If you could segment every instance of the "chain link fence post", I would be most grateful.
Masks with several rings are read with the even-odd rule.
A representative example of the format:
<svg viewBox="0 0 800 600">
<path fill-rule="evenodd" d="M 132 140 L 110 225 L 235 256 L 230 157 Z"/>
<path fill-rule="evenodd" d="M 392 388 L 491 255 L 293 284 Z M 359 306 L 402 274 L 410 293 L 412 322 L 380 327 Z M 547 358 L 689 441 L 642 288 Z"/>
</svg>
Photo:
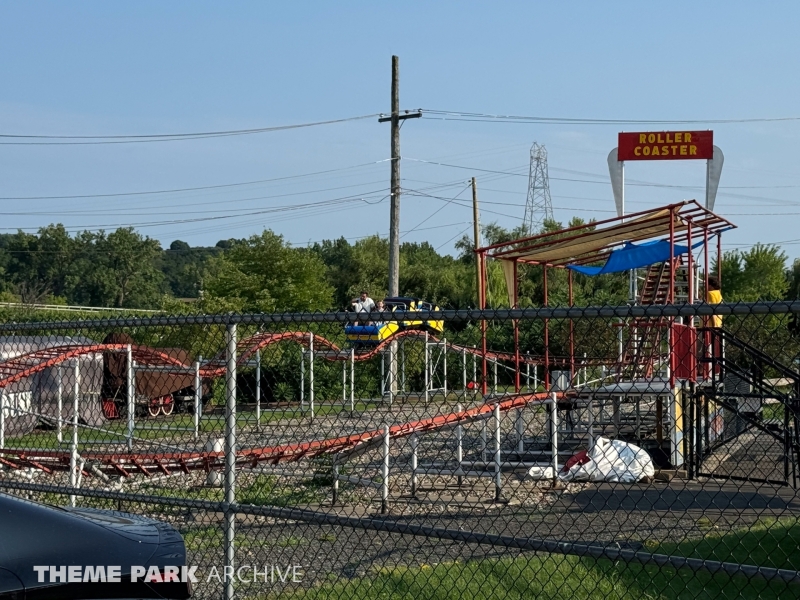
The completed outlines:
<svg viewBox="0 0 800 600">
<path fill-rule="evenodd" d="M 233 323 L 226 326 L 226 369 L 225 376 L 226 388 L 224 461 L 225 459 L 224 488 L 224 514 L 225 530 L 224 534 L 225 556 L 224 580 L 225 600 L 233 600 L 235 591 L 233 572 L 235 565 L 235 522 L 236 514 L 232 507 L 235 503 L 236 482 L 237 406 L 237 325 Z"/>
</svg>

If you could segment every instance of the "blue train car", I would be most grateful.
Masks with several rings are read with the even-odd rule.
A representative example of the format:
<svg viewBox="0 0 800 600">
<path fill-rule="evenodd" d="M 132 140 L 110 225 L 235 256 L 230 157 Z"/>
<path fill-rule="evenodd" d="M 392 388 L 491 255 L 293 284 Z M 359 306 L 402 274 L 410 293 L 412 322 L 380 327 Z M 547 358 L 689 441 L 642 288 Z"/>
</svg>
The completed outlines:
<svg viewBox="0 0 800 600">
<path fill-rule="evenodd" d="M 362 325 L 358 324 L 353 324 L 345 326 L 345 332 L 348 342 L 355 347 L 370 346 L 375 346 L 391 336 L 399 330 L 399 326 L 397 322 L 390 322 L 386 323 Z"/>
</svg>

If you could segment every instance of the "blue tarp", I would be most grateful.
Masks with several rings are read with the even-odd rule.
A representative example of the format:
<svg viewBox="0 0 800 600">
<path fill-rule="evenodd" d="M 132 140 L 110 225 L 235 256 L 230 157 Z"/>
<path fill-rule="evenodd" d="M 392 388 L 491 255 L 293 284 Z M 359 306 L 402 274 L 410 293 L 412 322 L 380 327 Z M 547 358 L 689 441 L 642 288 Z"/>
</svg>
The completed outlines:
<svg viewBox="0 0 800 600">
<path fill-rule="evenodd" d="M 593 276 L 601 274 L 621 272 L 670 260 L 670 245 L 668 240 L 657 240 L 636 245 L 630 242 L 626 242 L 624 247 L 611 252 L 606 262 L 602 267 L 592 266 L 567 265 L 570 269 L 586 275 Z M 687 245 L 674 244 L 674 256 L 678 256 L 689 251 Z M 691 247 L 695 249 L 705 242 L 701 241 Z"/>
</svg>

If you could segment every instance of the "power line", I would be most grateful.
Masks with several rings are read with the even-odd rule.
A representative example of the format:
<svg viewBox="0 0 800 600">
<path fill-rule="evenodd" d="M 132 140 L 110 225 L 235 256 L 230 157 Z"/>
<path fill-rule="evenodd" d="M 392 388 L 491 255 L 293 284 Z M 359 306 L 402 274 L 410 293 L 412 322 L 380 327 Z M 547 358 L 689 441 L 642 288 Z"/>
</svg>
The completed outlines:
<svg viewBox="0 0 800 600">
<path fill-rule="evenodd" d="M 403 234 L 405 235 L 414 231 L 417 230 L 418 227 L 426 222 L 437 214 L 451 203 L 457 201 L 459 196 L 471 186 L 468 184 L 454 197 L 448 202 L 432 213 L 424 219 L 414 227 Z"/>
<path fill-rule="evenodd" d="M 383 159 L 377 161 L 339 168 L 294 175 L 251 181 L 205 186 L 144 191 L 132 192 L 123 192 L 96 194 L 70 195 L 0 197 L 0 200 L 34 200 L 57 199 L 83 199 L 151 195 L 218 189 L 245 186 L 287 180 L 302 178 L 372 166 L 385 162 L 391 159 Z"/>
<path fill-rule="evenodd" d="M 228 208 L 227 205 L 237 203 L 297 196 L 303 196 L 337 190 L 362 187 L 382 183 L 382 180 L 349 185 L 287 193 L 234 199 L 230 200 L 217 200 L 210 202 L 192 202 L 190 206 L 183 204 L 158 205 L 158 209 L 178 208 L 184 210 L 178 213 L 158 211 L 160 215 L 185 214 L 186 209 L 191 208 L 193 214 L 210 213 L 224 213 L 248 211 L 253 208 Z M 27 216 L 40 215 L 63 216 L 71 215 L 90 216 L 132 216 L 153 215 L 154 211 L 149 209 L 146 213 L 138 212 L 126 212 L 133 210 L 144 210 L 148 207 L 141 206 L 137 208 L 126 207 L 115 210 L 102 211 L 85 209 L 56 211 L 49 210 L 41 211 L 0 212 L 0 216 Z M 219 210 L 198 210 L 194 207 L 209 205 L 219 206 L 223 204 L 227 207 Z M 291 206 L 303 206 L 309 203 L 305 203 Z"/>
<path fill-rule="evenodd" d="M 285 212 L 334 206 L 338 208 L 340 205 L 358 202 L 367 202 L 368 195 L 357 195 L 325 200 L 317 202 L 298 205 L 287 205 L 232 215 L 228 214 L 224 215 L 148 222 L 138 223 L 124 223 L 97 225 L 88 229 L 95 230 L 107 227 L 150 227 L 222 220 L 233 218 Z M 378 203 L 389 197 L 388 195 L 376 196 L 386 190 L 382 189 L 370 193 L 376 198 Z M 69 230 L 81 229 L 81 226 L 69 226 Z M 19 228 L 0 228 L 6 230 L 16 230 Z"/>
<path fill-rule="evenodd" d="M 0 141 L 0 145 L 86 145 L 144 143 L 178 141 L 257 134 L 326 125 L 367 119 L 375 117 L 378 113 L 331 120 L 279 126 L 236 130 L 162 134 L 126 135 L 79 135 L 75 136 L 61 135 L 0 134 L 0 139 L 22 139 L 38 141 Z"/>
<path fill-rule="evenodd" d="M 421 196 L 444 201 L 448 203 L 452 203 L 461 207 L 469 208 L 471 204 L 463 204 L 457 200 L 450 198 L 428 194 L 420 191 L 407 189 L 407 194 Z M 511 215 L 481 208 L 481 213 L 488 213 L 511 218 L 517 220 L 522 220 L 518 215 Z M 496 204 L 487 202 L 481 201 L 481 205 L 488 204 Z M 512 206 L 518 206 L 517 204 Z"/>
<path fill-rule="evenodd" d="M 473 226 L 471 222 L 466 228 L 462 230 L 454 236 L 452 237 L 442 244 L 435 248 L 436 253 L 437 252 L 442 248 L 467 231 Z"/>
<path fill-rule="evenodd" d="M 427 109 L 420 109 L 423 113 L 423 118 L 431 118 L 424 115 L 438 115 L 439 120 L 473 121 L 519 123 L 552 124 L 613 125 L 622 125 L 626 124 L 647 125 L 663 124 L 668 125 L 697 124 L 721 124 L 800 121 L 800 117 L 795 116 L 783 117 L 766 117 L 727 119 L 664 120 L 641 119 L 610 119 L 559 117 L 549 117 L 493 114 Z"/>
<path fill-rule="evenodd" d="M 509 171 L 492 170 L 479 168 L 404 157 L 405 160 L 447 167 L 494 174 L 501 174 L 509 176 L 513 176 L 526 177 L 526 174 Z M 625 184 L 637 187 L 650 187 L 670 189 L 678 189 L 690 191 L 700 191 L 703 189 L 699 186 L 656 183 L 637 180 L 631 180 Z M 797 205 L 798 202 L 767 197 L 742 194 L 738 194 L 730 192 L 722 192 L 718 195 L 745 199 L 764 200 L 772 202 L 777 202 L 786 205 Z M 557 177 L 549 177 L 553 180 L 608 186 L 610 182 L 584 179 Z M 603 177 L 599 175 L 587 174 L 593 177 Z M 526 167 L 513 167 L 516 169 L 521 169 Z M 728 189 L 721 185 L 721 189 Z M 554 170 L 563 170 L 559 169 L 554 168 Z"/>
</svg>

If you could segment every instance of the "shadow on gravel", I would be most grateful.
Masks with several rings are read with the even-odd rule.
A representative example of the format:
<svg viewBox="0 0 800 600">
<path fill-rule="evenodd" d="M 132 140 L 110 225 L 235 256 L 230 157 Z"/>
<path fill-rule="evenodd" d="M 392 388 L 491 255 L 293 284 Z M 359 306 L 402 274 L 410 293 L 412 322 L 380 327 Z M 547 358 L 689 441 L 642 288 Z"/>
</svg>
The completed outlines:
<svg viewBox="0 0 800 600">
<path fill-rule="evenodd" d="M 794 491 L 785 488 L 761 487 L 740 488 L 715 485 L 714 487 L 686 486 L 651 486 L 647 487 L 614 485 L 602 485 L 595 489 L 582 491 L 571 497 L 572 505 L 568 510 L 586 512 L 629 511 L 668 511 L 673 512 L 696 511 L 759 511 L 768 510 L 775 511 L 800 510 L 800 501 Z M 568 498 L 562 498 L 563 503 Z"/>
</svg>

